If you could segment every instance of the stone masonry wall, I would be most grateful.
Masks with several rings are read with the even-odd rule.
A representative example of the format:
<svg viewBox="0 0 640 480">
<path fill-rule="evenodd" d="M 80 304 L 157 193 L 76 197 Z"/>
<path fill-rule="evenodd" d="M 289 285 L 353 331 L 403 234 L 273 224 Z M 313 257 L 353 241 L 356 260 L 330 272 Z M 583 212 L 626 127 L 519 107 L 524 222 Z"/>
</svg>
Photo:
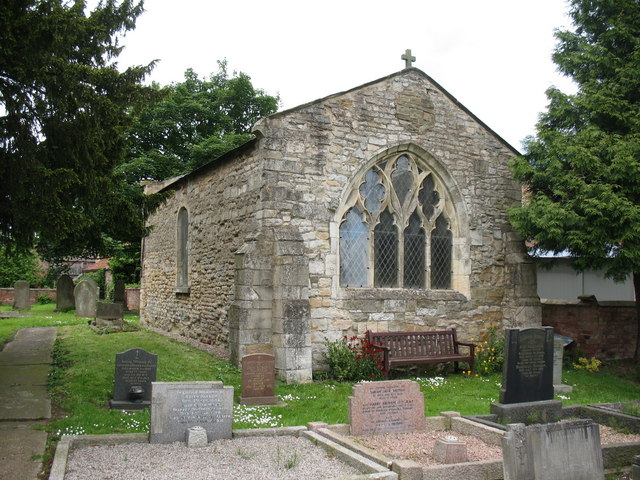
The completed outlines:
<svg viewBox="0 0 640 480">
<path fill-rule="evenodd" d="M 418 71 L 409 71 L 372 84 L 267 118 L 255 126 L 263 136 L 260 152 L 265 165 L 264 226 L 290 224 L 297 226 L 306 243 L 310 275 L 309 301 L 315 369 L 322 363 L 323 341 L 368 330 L 427 330 L 456 326 L 462 338 L 476 337 L 489 326 L 509 327 L 540 325 L 540 308 L 535 287 L 535 272 L 525 253 L 524 247 L 507 220 L 507 208 L 520 201 L 520 188 L 513 180 L 507 164 L 515 153 Z M 341 288 L 339 284 L 338 235 L 341 203 L 349 189 L 350 179 L 380 154 L 404 151 L 422 153 L 436 173 L 441 172 L 457 210 L 460 234 L 455 241 L 456 259 L 454 282 L 457 291 L 431 291 L 388 289 Z"/>
<path fill-rule="evenodd" d="M 540 305 L 536 293 L 535 271 L 507 218 L 507 208 L 520 201 L 520 188 L 513 180 L 507 164 L 516 153 L 418 69 L 409 69 L 360 87 L 262 119 L 255 127 L 255 148 L 241 150 L 177 182 L 175 194 L 148 220 L 154 229 L 143 245 L 142 316 L 145 323 L 193 337 L 225 342 L 229 339 L 229 311 L 232 310 L 231 350 L 237 357 L 254 349 L 274 351 L 283 346 L 295 346 L 292 362 L 304 366 L 309 361 L 301 358 L 313 349 L 313 369 L 322 368 L 323 340 L 373 330 L 428 330 L 456 326 L 462 340 L 475 337 L 488 327 L 516 327 L 540 325 Z M 444 185 L 454 237 L 453 289 L 444 291 L 362 288 L 342 288 L 339 283 L 339 226 L 343 212 L 341 208 L 356 176 L 385 155 L 405 152 L 415 155 Z M 303 243 L 304 263 L 297 252 L 294 261 L 309 274 L 306 284 L 288 285 L 287 270 L 263 248 L 278 231 L 296 231 Z M 176 219 L 181 206 L 189 209 L 189 231 L 190 293 L 176 294 Z M 285 303 L 290 306 L 299 304 L 293 317 L 283 310 Z M 282 331 L 283 321 L 296 337 Z"/>
<path fill-rule="evenodd" d="M 219 161 L 207 172 L 182 179 L 172 186 L 176 191 L 149 219 L 148 224 L 152 226 L 152 232 L 143 242 L 143 270 L 141 286 L 141 318 L 145 324 L 171 331 L 193 338 L 225 343 L 228 337 L 227 313 L 234 295 L 234 255 L 246 240 L 258 236 L 259 224 L 256 211 L 259 203 L 261 179 L 259 166 L 252 160 L 249 152 L 231 162 Z M 189 217 L 189 293 L 176 293 L 177 217 L 180 207 L 186 207 Z"/>
</svg>

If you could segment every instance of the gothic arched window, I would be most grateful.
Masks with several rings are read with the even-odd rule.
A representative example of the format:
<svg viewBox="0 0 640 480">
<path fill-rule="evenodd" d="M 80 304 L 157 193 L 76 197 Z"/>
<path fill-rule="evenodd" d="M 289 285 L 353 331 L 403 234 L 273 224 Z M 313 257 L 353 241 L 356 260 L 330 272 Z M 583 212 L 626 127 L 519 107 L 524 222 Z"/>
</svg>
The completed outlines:
<svg viewBox="0 0 640 480">
<path fill-rule="evenodd" d="M 188 288 L 189 280 L 189 262 L 188 258 L 189 250 L 189 222 L 187 209 L 183 207 L 178 211 L 177 226 L 177 266 L 176 287 L 179 289 L 184 289 Z"/>
<path fill-rule="evenodd" d="M 340 282 L 342 287 L 366 287 L 420 289 L 451 289 L 453 235 L 450 228 L 450 222 L 445 213 L 445 195 L 432 173 L 418 166 L 414 158 L 407 153 L 380 161 L 363 173 L 349 193 L 340 225 Z"/>
</svg>

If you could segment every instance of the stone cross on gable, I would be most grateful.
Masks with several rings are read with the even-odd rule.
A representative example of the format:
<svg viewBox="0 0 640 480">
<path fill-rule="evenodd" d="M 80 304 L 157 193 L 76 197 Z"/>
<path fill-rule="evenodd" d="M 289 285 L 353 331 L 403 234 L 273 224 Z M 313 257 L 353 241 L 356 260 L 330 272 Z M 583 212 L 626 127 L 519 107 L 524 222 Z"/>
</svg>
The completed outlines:
<svg viewBox="0 0 640 480">
<path fill-rule="evenodd" d="M 405 52 L 401 57 L 402 60 L 405 60 L 405 68 L 411 68 L 412 66 L 412 62 L 416 62 L 416 57 L 411 55 L 411 51 L 412 50 L 409 49 L 405 50 Z"/>
</svg>

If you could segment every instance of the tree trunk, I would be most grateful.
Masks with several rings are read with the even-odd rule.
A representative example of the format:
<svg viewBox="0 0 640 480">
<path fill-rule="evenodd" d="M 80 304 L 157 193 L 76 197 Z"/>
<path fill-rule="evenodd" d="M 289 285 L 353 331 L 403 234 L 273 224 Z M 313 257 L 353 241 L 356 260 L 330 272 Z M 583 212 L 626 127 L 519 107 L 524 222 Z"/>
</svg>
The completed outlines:
<svg viewBox="0 0 640 480">
<path fill-rule="evenodd" d="M 637 327 L 636 346 L 634 356 L 634 361 L 636 364 L 640 364 L 640 272 L 634 272 L 633 277 L 634 289 L 635 295 L 636 315 Z"/>
</svg>

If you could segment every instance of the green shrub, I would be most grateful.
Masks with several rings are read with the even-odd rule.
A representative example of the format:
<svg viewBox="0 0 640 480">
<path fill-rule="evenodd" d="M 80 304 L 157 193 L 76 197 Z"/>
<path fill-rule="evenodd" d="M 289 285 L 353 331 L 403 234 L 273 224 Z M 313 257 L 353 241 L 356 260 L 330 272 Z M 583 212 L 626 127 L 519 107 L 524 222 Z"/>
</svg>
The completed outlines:
<svg viewBox="0 0 640 480">
<path fill-rule="evenodd" d="M 341 382 L 353 381 L 354 382 L 365 380 L 378 380 L 384 377 L 382 353 L 377 349 L 365 338 L 359 338 L 354 336 L 349 339 L 346 336 L 334 342 L 325 340 L 326 350 L 324 354 L 330 369 L 328 375 L 331 378 Z"/>
<path fill-rule="evenodd" d="M 36 297 L 36 303 L 44 305 L 45 304 L 55 303 L 54 302 L 54 300 L 49 296 L 45 294 L 38 294 Z"/>
</svg>

